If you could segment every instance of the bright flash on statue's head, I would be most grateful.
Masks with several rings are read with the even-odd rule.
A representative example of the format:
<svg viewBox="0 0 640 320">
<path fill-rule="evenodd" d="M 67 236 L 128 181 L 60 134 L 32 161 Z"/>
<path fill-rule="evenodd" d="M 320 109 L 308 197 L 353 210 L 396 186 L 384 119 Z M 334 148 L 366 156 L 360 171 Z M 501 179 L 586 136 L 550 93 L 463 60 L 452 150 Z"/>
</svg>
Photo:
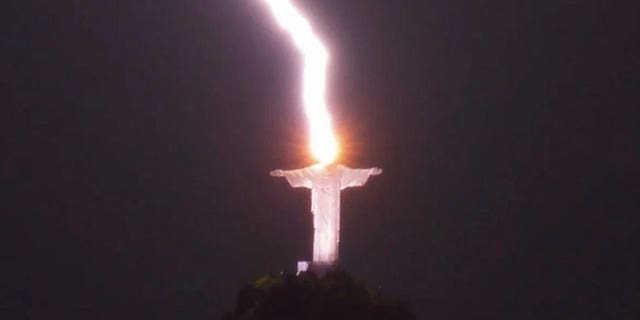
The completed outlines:
<svg viewBox="0 0 640 320">
<path fill-rule="evenodd" d="M 289 0 L 264 0 L 269 6 L 279 25 L 290 34 L 296 46 L 303 56 L 304 63 L 303 72 L 303 100 L 305 112 L 309 123 L 310 145 L 311 153 L 321 164 L 328 164 L 335 161 L 338 153 L 338 148 L 325 98 L 326 86 L 326 71 L 329 55 L 324 45 L 314 33 L 308 21 L 292 4 Z"/>
<path fill-rule="evenodd" d="M 333 137 L 333 135 L 328 135 L 318 134 L 315 138 L 312 134 L 311 141 L 311 152 L 314 157 L 322 164 L 328 164 L 332 163 L 336 160 L 338 153 L 338 147 L 336 141 Z"/>
</svg>

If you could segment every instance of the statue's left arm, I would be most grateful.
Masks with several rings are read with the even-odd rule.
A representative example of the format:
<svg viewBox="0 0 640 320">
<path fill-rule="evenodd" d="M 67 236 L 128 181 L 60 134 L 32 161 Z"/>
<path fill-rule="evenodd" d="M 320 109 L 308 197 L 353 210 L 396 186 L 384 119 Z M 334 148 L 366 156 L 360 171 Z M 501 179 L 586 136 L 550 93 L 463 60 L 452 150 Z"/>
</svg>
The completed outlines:
<svg viewBox="0 0 640 320">
<path fill-rule="evenodd" d="M 365 169 L 355 169 L 344 167 L 341 174 L 341 183 L 340 188 L 341 190 L 350 187 L 357 187 L 362 186 L 368 181 L 369 176 L 373 176 L 378 175 L 382 173 L 382 169 L 376 167 Z"/>
</svg>

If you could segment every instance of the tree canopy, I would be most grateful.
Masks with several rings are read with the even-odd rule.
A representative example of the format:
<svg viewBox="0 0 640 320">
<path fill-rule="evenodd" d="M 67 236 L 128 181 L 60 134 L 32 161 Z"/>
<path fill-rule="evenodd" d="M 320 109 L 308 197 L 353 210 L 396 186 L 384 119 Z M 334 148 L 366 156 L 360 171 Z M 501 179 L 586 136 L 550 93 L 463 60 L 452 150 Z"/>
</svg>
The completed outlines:
<svg viewBox="0 0 640 320">
<path fill-rule="evenodd" d="M 388 298 L 377 290 L 368 289 L 364 281 L 355 280 L 342 270 L 329 271 L 324 277 L 319 277 L 311 272 L 303 272 L 299 276 L 282 274 L 278 275 L 268 275 L 260 277 L 240 290 L 238 294 L 237 304 L 234 311 L 226 316 L 225 320 L 240 319 L 347 319 L 397 320 L 416 319 L 409 304 L 406 300 Z"/>
</svg>

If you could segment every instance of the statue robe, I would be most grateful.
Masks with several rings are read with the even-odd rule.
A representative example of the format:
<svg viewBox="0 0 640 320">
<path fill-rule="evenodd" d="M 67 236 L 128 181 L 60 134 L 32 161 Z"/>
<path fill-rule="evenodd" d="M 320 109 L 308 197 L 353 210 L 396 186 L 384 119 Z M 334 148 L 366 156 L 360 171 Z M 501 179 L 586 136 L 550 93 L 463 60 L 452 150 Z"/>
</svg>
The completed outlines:
<svg viewBox="0 0 640 320">
<path fill-rule="evenodd" d="M 372 169 L 354 169 L 340 164 L 325 166 L 315 165 L 300 169 L 283 171 L 284 176 L 293 188 L 303 187 L 311 189 L 311 211 L 313 215 L 314 236 L 313 257 L 314 262 L 334 263 L 338 257 L 338 252 L 340 225 L 340 191 L 349 187 L 363 186 L 371 175 Z"/>
</svg>

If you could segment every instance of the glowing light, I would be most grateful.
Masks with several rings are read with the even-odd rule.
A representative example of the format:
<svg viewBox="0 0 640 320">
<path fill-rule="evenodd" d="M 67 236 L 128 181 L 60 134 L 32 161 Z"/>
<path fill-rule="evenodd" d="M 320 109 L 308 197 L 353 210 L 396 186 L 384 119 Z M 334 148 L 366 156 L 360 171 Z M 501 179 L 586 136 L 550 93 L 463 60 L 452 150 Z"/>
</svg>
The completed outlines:
<svg viewBox="0 0 640 320">
<path fill-rule="evenodd" d="M 293 5 L 289 0 L 262 0 L 267 3 L 279 25 L 290 34 L 295 45 L 303 56 L 304 63 L 303 72 L 303 100 L 305 112 L 309 123 L 310 135 L 310 147 L 312 155 L 321 163 L 326 164 L 332 163 L 337 158 L 338 148 L 325 98 L 326 86 L 326 70 L 328 62 L 328 52 L 319 38 L 315 35 L 309 22 Z"/>
</svg>

